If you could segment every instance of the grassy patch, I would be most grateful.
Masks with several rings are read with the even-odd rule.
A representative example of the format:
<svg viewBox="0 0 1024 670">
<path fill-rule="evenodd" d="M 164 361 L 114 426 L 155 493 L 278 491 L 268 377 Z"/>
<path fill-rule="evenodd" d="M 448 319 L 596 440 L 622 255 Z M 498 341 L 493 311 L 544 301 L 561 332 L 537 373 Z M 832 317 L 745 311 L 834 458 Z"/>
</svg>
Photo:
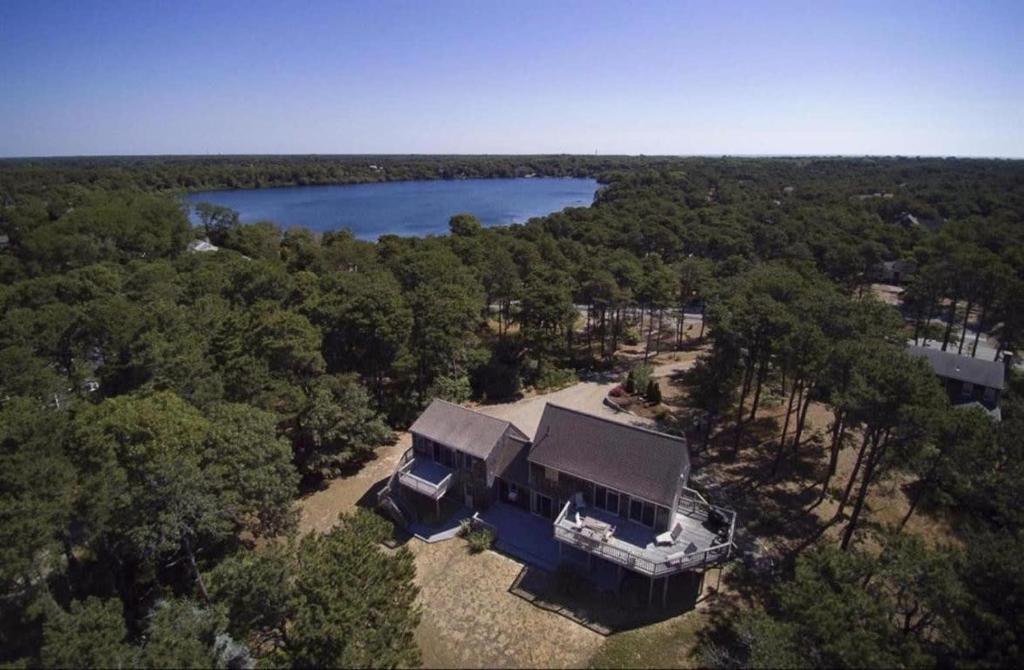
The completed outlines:
<svg viewBox="0 0 1024 670">
<path fill-rule="evenodd" d="M 593 668 L 656 668 L 695 667 L 698 661 L 690 656 L 698 641 L 698 633 L 706 623 L 706 616 L 699 612 L 690 612 L 684 615 L 656 624 L 609 636 L 591 659 L 589 666 Z"/>
</svg>

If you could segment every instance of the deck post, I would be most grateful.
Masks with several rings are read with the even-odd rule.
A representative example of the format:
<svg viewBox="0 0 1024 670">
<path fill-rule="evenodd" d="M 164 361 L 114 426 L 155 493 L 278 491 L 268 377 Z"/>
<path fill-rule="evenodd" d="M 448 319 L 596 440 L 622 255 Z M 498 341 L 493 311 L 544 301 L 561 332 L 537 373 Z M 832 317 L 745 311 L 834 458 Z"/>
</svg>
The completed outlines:
<svg viewBox="0 0 1024 670">
<path fill-rule="evenodd" d="M 617 580 L 616 587 L 617 587 L 616 591 L 618 595 L 621 595 L 622 573 L 622 565 L 617 565 Z"/>
<path fill-rule="evenodd" d="M 557 542 L 558 548 L 558 552 L 559 560 L 561 563 L 562 559 L 562 544 L 561 542 Z"/>
<path fill-rule="evenodd" d="M 439 499 L 435 499 L 435 515 L 437 520 L 441 519 L 440 518 Z"/>
<path fill-rule="evenodd" d="M 662 599 L 662 607 L 664 608 L 667 603 L 667 594 L 668 586 L 670 575 L 667 575 L 664 579 Z"/>
<path fill-rule="evenodd" d="M 592 565 L 593 561 L 593 554 L 588 552 L 588 571 L 592 571 L 593 569 Z"/>
<path fill-rule="evenodd" d="M 649 590 L 648 605 L 650 605 L 652 601 L 653 597 L 653 592 L 655 577 L 652 575 L 649 580 Z"/>
</svg>

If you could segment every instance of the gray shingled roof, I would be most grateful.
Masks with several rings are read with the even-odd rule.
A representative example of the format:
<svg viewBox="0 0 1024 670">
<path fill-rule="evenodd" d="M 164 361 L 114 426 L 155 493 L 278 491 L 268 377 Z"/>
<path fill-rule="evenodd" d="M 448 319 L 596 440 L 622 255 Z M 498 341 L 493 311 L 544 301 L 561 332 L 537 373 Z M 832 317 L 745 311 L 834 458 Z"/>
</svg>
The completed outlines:
<svg viewBox="0 0 1024 670">
<path fill-rule="evenodd" d="M 526 436 L 511 423 L 467 409 L 455 404 L 439 399 L 435 399 L 408 430 L 413 433 L 482 459 L 487 459 L 495 446 L 507 431 L 526 440 Z"/>
<path fill-rule="evenodd" d="M 949 351 L 944 352 L 938 349 L 920 346 L 910 345 L 907 350 L 912 355 L 924 358 L 928 361 L 938 376 L 1001 390 L 1004 386 L 1005 367 L 1001 362 L 991 361 L 959 355 Z"/>
<path fill-rule="evenodd" d="M 529 450 L 529 440 L 516 437 L 510 437 L 504 441 L 495 454 L 493 461 L 493 472 L 507 482 L 516 484 L 525 487 L 529 487 L 529 470 L 527 458 Z"/>
<path fill-rule="evenodd" d="M 529 457 L 530 461 L 667 506 L 672 506 L 680 478 L 689 466 L 688 448 L 684 439 L 587 414 L 548 403 L 545 408 Z"/>
</svg>

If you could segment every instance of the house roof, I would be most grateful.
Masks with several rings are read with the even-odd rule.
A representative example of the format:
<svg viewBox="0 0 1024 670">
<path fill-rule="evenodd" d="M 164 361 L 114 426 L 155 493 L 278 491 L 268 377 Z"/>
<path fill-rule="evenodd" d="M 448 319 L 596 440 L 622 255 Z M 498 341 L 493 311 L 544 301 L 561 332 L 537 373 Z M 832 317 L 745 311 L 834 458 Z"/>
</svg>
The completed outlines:
<svg viewBox="0 0 1024 670">
<path fill-rule="evenodd" d="M 529 461 L 587 480 L 602 484 L 665 506 L 673 504 L 680 478 L 689 468 L 688 448 L 684 439 L 598 417 L 548 403 L 545 408 L 529 456 Z"/>
<path fill-rule="evenodd" d="M 409 429 L 413 433 L 482 459 L 487 459 L 498 442 L 507 432 L 527 442 L 525 434 L 509 422 L 485 415 L 440 399 L 435 399 L 419 417 Z"/>
<path fill-rule="evenodd" d="M 1005 367 L 1001 362 L 990 361 L 959 355 L 952 352 L 926 347 L 911 345 L 907 348 L 911 355 L 925 358 L 938 376 L 977 385 L 1000 390 L 1004 388 Z"/>
<path fill-rule="evenodd" d="M 916 263 L 912 261 L 902 260 L 895 260 L 893 261 L 887 261 L 882 263 L 882 267 L 887 271 L 894 272 L 912 272 L 916 271 Z"/>
<path fill-rule="evenodd" d="M 529 468 L 527 459 L 529 451 L 530 441 L 513 435 L 503 441 L 495 455 L 493 472 L 507 482 L 516 484 L 525 487 L 529 487 Z"/>
</svg>

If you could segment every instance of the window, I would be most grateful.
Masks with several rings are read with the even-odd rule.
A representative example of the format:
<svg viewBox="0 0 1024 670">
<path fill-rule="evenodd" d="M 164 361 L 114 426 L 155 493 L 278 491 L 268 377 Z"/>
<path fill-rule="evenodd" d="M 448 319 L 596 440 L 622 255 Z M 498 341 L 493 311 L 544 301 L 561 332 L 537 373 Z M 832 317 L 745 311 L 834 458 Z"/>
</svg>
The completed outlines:
<svg viewBox="0 0 1024 670">
<path fill-rule="evenodd" d="M 973 383 L 969 382 L 963 382 L 961 389 L 961 395 L 964 397 L 972 397 L 974 392 L 974 387 Z"/>
<path fill-rule="evenodd" d="M 989 386 L 984 389 L 983 397 L 986 402 L 991 403 L 995 401 L 995 390 Z"/>
<path fill-rule="evenodd" d="M 545 467 L 544 474 L 545 472 L 545 479 L 550 482 L 557 484 L 559 479 L 559 475 L 558 471 L 550 468 Z"/>
<path fill-rule="evenodd" d="M 534 501 L 534 513 L 547 518 L 552 519 L 554 518 L 554 505 L 552 500 L 550 497 L 539 494 L 535 494 Z"/>
<path fill-rule="evenodd" d="M 630 498 L 629 515 L 629 519 L 636 522 L 649 527 L 654 527 L 656 514 L 656 505 L 639 499 Z"/>
<path fill-rule="evenodd" d="M 643 501 L 636 499 L 630 499 L 630 508 L 629 519 L 640 522 L 642 518 L 643 506 Z"/>
<path fill-rule="evenodd" d="M 617 514 L 619 513 L 619 493 L 614 491 L 610 490 L 607 493 L 606 505 L 605 509 L 610 512 Z"/>
<path fill-rule="evenodd" d="M 615 514 L 619 514 L 619 493 L 613 489 L 609 489 L 603 486 L 595 485 L 595 495 L 594 506 Z"/>
</svg>

